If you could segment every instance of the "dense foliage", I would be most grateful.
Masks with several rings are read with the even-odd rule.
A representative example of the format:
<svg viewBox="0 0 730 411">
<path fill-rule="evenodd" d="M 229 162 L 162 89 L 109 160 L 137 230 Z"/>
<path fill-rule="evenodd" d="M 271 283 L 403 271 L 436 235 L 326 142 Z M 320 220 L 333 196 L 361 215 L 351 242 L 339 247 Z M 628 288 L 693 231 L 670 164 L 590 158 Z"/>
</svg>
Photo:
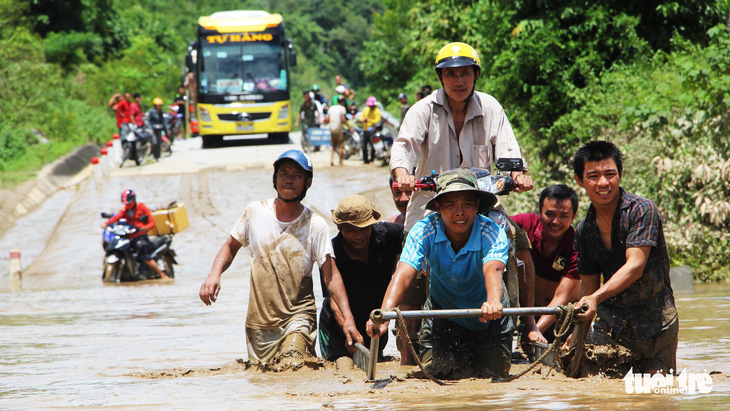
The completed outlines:
<svg viewBox="0 0 730 411">
<path fill-rule="evenodd" d="M 370 84 L 388 96 L 403 90 L 412 95 L 424 83 L 437 83 L 432 61 L 439 48 L 450 41 L 465 41 L 480 50 L 483 72 L 477 87 L 495 96 L 506 108 L 531 166 L 537 187 L 573 180 L 570 159 L 580 144 L 596 138 L 614 141 L 626 153 L 624 187 L 655 201 L 664 213 L 665 231 L 674 264 L 690 264 L 700 280 L 729 277 L 730 254 L 724 252 L 729 242 L 723 234 L 730 224 L 730 164 L 728 148 L 730 57 L 730 39 L 726 25 L 728 2 L 703 0 L 630 2 L 626 1 L 520 1 L 388 0 L 385 12 L 376 18 L 372 40 L 366 43 L 360 65 L 371 67 Z M 534 211 L 537 193 L 511 197 L 512 210 Z M 587 205 L 584 196 L 579 216 L 584 215 Z"/>
<path fill-rule="evenodd" d="M 364 42 L 369 36 L 374 12 L 381 10 L 381 0 L 360 1 L 352 4 L 343 0 L 280 0 L 165 2 L 142 0 L 0 0 L 0 183 L 7 186 L 32 177 L 39 168 L 81 143 L 106 141 L 115 130 L 115 117 L 106 104 L 112 94 L 123 91 L 138 92 L 143 96 L 143 109 L 150 108 L 152 98 L 160 96 L 169 102 L 180 84 L 183 64 L 188 42 L 195 39 L 198 17 L 222 10 L 259 9 L 282 13 L 288 33 L 299 56 L 299 66 L 293 74 L 295 106 L 302 95 L 297 91 L 319 83 L 324 92 L 330 95 L 334 90 L 334 75 L 340 73 L 354 86 L 364 86 L 364 76 L 355 63 Z"/>
</svg>

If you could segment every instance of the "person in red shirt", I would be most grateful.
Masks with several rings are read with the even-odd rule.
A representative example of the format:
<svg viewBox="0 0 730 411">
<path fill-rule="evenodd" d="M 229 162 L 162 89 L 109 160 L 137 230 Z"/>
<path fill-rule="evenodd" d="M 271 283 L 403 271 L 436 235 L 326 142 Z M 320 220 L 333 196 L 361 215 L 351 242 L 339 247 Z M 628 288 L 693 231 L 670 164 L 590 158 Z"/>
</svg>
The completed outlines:
<svg viewBox="0 0 730 411">
<path fill-rule="evenodd" d="M 146 233 L 156 225 L 152 215 L 146 204 L 136 202 L 136 195 L 133 190 L 129 189 L 123 192 L 121 198 L 124 208 L 101 225 L 102 228 L 123 218 L 130 224 L 140 229 L 138 232 L 130 236 L 133 247 L 138 251 L 138 257 L 157 273 L 160 279 L 171 279 L 159 267 L 157 263 L 150 255 L 151 244 Z M 141 221 L 143 216 L 147 216 L 146 222 Z"/>
<path fill-rule="evenodd" d="M 131 95 L 127 91 L 124 98 L 120 92 L 113 95 L 108 104 L 115 112 L 120 135 L 125 136 L 128 132 L 128 125 L 131 121 L 130 107 Z"/>
<path fill-rule="evenodd" d="M 512 216 L 513 221 L 526 231 L 532 245 L 531 255 L 535 272 L 535 297 L 534 302 L 536 307 L 564 305 L 578 299 L 580 287 L 580 276 L 577 270 L 578 253 L 574 248 L 574 230 L 572 226 L 578 207 L 578 195 L 572 188 L 563 183 L 546 187 L 541 193 L 539 199 L 539 214 L 528 213 Z M 553 342 L 555 316 L 541 316 L 537 323 L 538 328 L 548 342 Z"/>
<path fill-rule="evenodd" d="M 130 115 L 133 123 L 140 127 L 144 127 L 144 122 L 143 113 L 140 106 L 141 100 L 141 96 L 139 93 L 135 93 L 133 97 L 134 99 L 130 106 Z"/>
</svg>

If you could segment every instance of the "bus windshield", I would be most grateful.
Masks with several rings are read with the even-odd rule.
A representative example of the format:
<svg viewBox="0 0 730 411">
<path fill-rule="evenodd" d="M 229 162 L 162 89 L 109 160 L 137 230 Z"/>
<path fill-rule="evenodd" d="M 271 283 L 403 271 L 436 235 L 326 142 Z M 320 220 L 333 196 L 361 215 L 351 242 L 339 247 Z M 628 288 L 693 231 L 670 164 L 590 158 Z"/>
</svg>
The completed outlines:
<svg viewBox="0 0 730 411">
<path fill-rule="evenodd" d="M 200 64 L 200 92 L 210 94 L 256 93 L 287 90 L 287 69 L 285 49 L 280 42 L 241 42 L 243 43 L 211 44 L 204 44 L 201 49 Z"/>
</svg>

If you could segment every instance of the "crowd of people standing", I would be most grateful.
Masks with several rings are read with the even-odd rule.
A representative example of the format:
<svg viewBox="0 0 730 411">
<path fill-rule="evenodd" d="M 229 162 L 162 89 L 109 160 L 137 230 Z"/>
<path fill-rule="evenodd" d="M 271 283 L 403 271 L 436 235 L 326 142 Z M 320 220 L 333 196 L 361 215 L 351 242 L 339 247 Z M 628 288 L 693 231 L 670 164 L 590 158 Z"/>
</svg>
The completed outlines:
<svg viewBox="0 0 730 411">
<path fill-rule="evenodd" d="M 108 105 L 115 113 L 118 132 L 121 138 L 125 138 L 136 127 L 143 128 L 148 127 L 152 131 L 151 149 L 155 161 L 159 161 L 161 143 L 165 137 L 172 142 L 175 138 L 182 139 L 186 137 L 185 116 L 187 98 L 184 87 L 180 86 L 170 106 L 170 114 L 163 109 L 164 101 L 160 96 L 151 100 L 153 108 L 145 112 L 143 108 L 143 102 L 140 93 L 116 93 L 110 98 Z M 168 121 L 166 117 L 173 119 Z"/>
</svg>

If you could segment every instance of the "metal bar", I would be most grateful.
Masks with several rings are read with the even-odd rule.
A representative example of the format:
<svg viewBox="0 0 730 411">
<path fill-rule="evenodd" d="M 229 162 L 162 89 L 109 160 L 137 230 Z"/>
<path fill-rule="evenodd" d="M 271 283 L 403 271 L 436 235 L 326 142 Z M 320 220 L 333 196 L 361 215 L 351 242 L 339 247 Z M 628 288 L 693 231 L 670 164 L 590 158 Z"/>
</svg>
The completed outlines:
<svg viewBox="0 0 730 411">
<path fill-rule="evenodd" d="M 379 348 L 379 338 L 371 338 L 370 350 L 369 357 L 368 368 L 366 372 L 368 381 L 375 381 L 375 372 L 377 363 Z"/>
<path fill-rule="evenodd" d="M 400 311 L 404 319 L 444 318 L 455 318 L 482 317 L 481 309 L 445 309 L 441 310 L 426 310 Z M 507 308 L 503 309 L 503 316 L 551 315 L 556 315 L 561 313 L 562 309 L 559 307 L 527 307 L 525 308 Z M 375 309 L 371 313 L 371 318 L 374 323 L 381 323 L 399 318 L 395 311 Z"/>
</svg>

